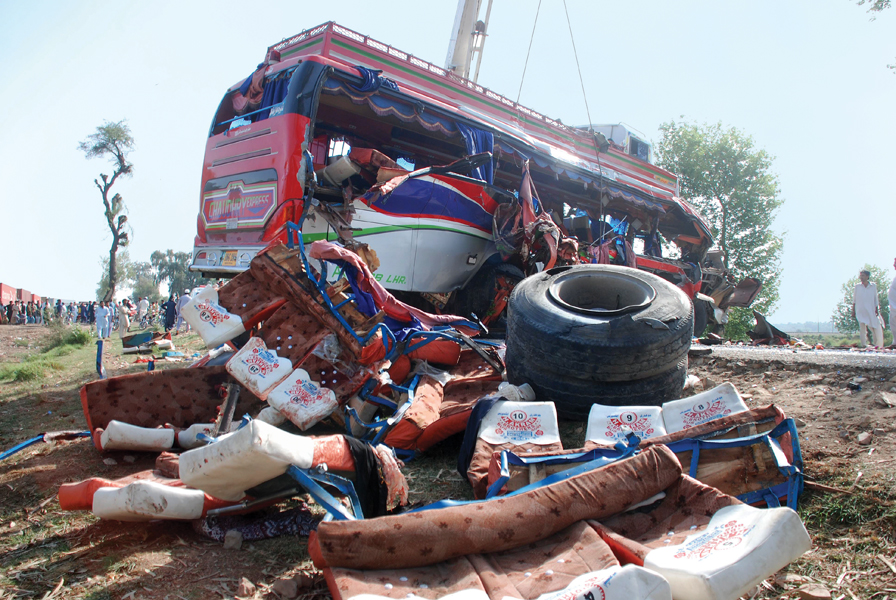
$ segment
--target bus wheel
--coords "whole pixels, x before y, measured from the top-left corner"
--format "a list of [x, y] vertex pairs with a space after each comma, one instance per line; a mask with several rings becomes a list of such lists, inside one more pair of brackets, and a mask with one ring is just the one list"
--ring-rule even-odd
[[572, 267], [561, 267], [529, 277], [516, 286], [509, 302], [506, 357], [508, 381], [515, 384], [530, 383], [540, 398], [554, 401], [561, 417], [580, 418], [587, 416], [592, 403], [613, 405], [636, 404], [658, 404], [679, 397], [683, 386], [692, 334], [694, 315], [690, 300], [679, 288], [652, 274], [625, 267], [605, 265], [583, 265]]

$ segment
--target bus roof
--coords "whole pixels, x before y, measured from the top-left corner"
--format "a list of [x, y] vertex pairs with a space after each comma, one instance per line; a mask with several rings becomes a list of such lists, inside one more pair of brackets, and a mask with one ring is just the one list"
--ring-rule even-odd
[[356, 75], [355, 65], [382, 70], [384, 76], [396, 82], [402, 93], [428, 103], [460, 118], [479, 124], [496, 132], [499, 140], [531, 150], [552, 161], [554, 169], [586, 184], [600, 185], [601, 181], [618, 183], [662, 202], [680, 205], [677, 177], [672, 173], [626, 153], [616, 146], [598, 156], [595, 139], [584, 129], [571, 127], [526, 107], [471, 81], [457, 76], [438, 66], [332, 22], [308, 29], [269, 47], [265, 59], [279, 55], [279, 62], [273, 62], [268, 68], [268, 74], [293, 66], [302, 58], [318, 55], [320, 61]]

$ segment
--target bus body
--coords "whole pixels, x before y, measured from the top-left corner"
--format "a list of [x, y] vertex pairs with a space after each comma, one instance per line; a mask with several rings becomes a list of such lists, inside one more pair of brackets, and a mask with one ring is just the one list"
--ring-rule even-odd
[[[595, 129], [569, 127], [435, 65], [329, 21], [270, 47], [255, 73], [228, 89], [213, 119], [206, 147], [192, 269], [211, 277], [228, 277], [245, 270], [256, 253], [274, 240], [286, 241], [286, 222], [301, 222], [304, 241], [327, 239], [369, 245], [380, 262], [375, 276], [390, 290], [425, 293], [431, 301], [468, 288], [480, 273], [504, 261], [495, 242], [493, 219], [497, 206], [515, 202], [525, 161], [539, 195], [539, 210], [552, 212], [555, 223], [572, 214], [587, 215], [583, 246], [591, 243], [597, 220], [625, 224], [633, 235], [659, 231], [676, 258], [638, 256], [638, 266], [674, 281], [692, 297], [701, 289], [700, 265], [713, 241], [708, 226], [688, 204], [678, 198], [677, 176], [650, 163], [649, 146], [620, 126], [606, 127], [601, 149]], [[492, 157], [464, 169], [443, 167], [471, 155]], [[395, 182], [401, 183], [388, 194], [382, 191]]]

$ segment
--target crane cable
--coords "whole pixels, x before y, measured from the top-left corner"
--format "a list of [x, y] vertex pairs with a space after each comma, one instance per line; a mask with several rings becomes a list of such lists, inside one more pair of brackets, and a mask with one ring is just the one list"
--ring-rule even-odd
[[575, 59], [582, 89], [584, 101], [585, 102], [586, 114], [588, 118], [589, 128], [590, 130], [592, 124], [584, 84], [578, 59], [570, 20], [566, 3], [566, 0], [563, 0], [564, 9], [569, 28], [570, 35]]
[[600, 156], [600, 150], [597, 138], [593, 128], [582, 75], [575, 45], [573, 33], [566, 2], [566, 0], [563, 0], [564, 9], [567, 20], [576, 63], [584, 100], [588, 122], [588, 128], [594, 143], [599, 175], [599, 189], [598, 198], [600, 203], [601, 215], [601, 221], [604, 221], [603, 188], [604, 184], [604, 180]]
[[516, 101], [519, 105], [519, 100], [521, 96], [521, 92], [526, 71], [533, 41], [539, 13], [542, 0], [539, 0], [532, 32], [530, 38], [530, 42], [527, 53], [526, 60], [524, 66], [524, 70], [521, 79], [520, 87], [518, 92], [518, 96]]

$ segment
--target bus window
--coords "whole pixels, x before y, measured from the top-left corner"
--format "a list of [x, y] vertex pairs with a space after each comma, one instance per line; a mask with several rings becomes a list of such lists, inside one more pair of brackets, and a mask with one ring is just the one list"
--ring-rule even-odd
[[233, 128], [260, 121], [282, 113], [282, 103], [286, 97], [290, 79], [295, 69], [294, 68], [274, 74], [265, 79], [261, 95], [253, 94], [247, 89], [248, 98], [237, 89], [227, 93], [219, 106], [210, 135], [216, 135]]
[[351, 150], [351, 147], [349, 143], [343, 139], [334, 139], [330, 141], [328, 158], [343, 156], [348, 156]]

